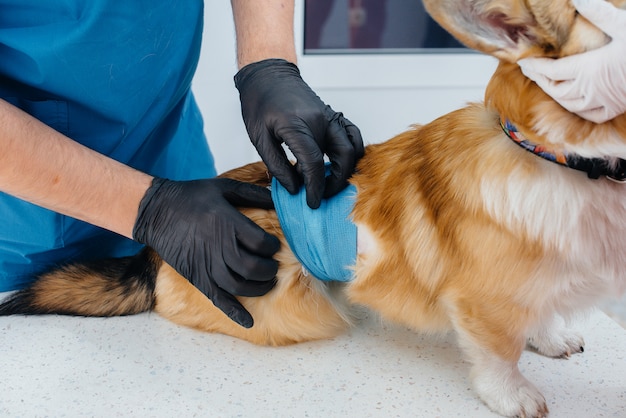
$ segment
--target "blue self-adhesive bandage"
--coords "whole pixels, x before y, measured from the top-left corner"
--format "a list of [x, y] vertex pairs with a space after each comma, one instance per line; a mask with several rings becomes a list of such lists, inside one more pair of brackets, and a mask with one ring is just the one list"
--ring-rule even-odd
[[353, 207], [357, 189], [351, 185], [338, 194], [329, 199], [323, 199], [318, 209], [310, 209], [306, 202], [306, 195], [303, 187], [297, 194], [292, 195], [274, 178], [272, 182], [272, 196], [281, 227], [290, 247], [298, 259], [309, 272], [320, 280], [348, 282], [353, 278], [352, 268], [356, 261], [357, 228], [350, 218], [350, 214]]

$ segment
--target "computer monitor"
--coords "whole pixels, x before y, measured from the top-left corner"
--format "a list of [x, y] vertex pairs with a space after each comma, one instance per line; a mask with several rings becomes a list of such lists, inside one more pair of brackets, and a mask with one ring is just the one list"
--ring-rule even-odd
[[472, 101], [482, 100], [484, 89], [497, 63], [493, 58], [467, 49], [433, 21], [424, 10], [421, 0], [296, 0], [296, 41], [298, 49], [298, 64], [305, 79], [320, 96], [335, 108], [342, 111], [365, 132], [366, 142], [379, 142], [405, 129], [412, 123], [423, 123]]

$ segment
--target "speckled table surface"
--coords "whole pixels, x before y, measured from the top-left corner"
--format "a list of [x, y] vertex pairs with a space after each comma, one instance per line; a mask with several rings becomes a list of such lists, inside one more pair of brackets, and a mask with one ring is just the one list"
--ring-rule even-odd
[[[230, 417], [239, 416], [270, 417], [495, 417], [480, 401], [470, 387], [467, 363], [463, 361], [452, 335], [438, 338], [418, 335], [398, 326], [386, 325], [364, 311], [359, 326], [336, 339], [280, 348], [257, 347], [225, 336], [206, 334], [176, 326], [152, 313], [123, 318], [17, 317], [0, 318], [0, 361], [2, 373], [0, 380], [0, 416], [17, 417], [51, 416], [128, 417]], [[526, 351], [520, 362], [521, 371], [541, 389], [548, 401], [552, 417], [626, 417], [626, 331], [599, 311], [575, 325], [585, 335], [586, 351], [567, 360], [554, 360]]]

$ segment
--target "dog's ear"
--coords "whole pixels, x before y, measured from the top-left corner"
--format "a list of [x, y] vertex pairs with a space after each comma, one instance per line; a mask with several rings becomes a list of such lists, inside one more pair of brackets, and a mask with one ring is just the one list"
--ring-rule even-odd
[[[558, 49], [559, 39], [566, 37], [567, 33], [558, 33], [559, 25], [552, 25], [549, 31], [544, 29], [528, 6], [533, 1], [511, 0], [423, 0], [426, 9], [433, 18], [460, 41], [470, 48], [489, 54], [510, 62], [514, 62], [523, 57], [531, 55], [538, 55], [549, 56]], [[567, 7], [560, 12], [573, 12], [573, 8], [567, 1], [551, 1], [537, 7], [543, 12], [550, 12], [549, 8], [555, 7], [557, 2]]]

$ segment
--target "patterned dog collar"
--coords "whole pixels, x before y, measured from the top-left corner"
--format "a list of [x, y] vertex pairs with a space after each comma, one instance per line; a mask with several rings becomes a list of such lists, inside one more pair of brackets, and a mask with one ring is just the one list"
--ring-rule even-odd
[[507, 136], [520, 146], [526, 150], [549, 161], [580, 171], [586, 172], [589, 178], [594, 179], [604, 176], [611, 180], [618, 182], [626, 182], [626, 160], [618, 159], [616, 164], [606, 159], [596, 158], [586, 158], [573, 154], [567, 154], [553, 149], [545, 145], [536, 144], [527, 139], [522, 133], [518, 131], [514, 124], [508, 120], [500, 118], [500, 125]]

